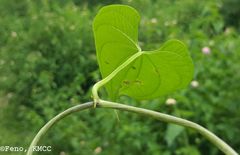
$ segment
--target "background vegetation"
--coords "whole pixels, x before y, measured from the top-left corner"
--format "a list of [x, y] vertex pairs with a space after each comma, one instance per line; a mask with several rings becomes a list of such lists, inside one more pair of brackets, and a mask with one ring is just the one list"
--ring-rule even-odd
[[[157, 48], [165, 41], [171, 38], [176, 38], [185, 42], [188, 46], [195, 65], [195, 73], [193, 81], [187, 89], [150, 101], [134, 101], [127, 97], [121, 97], [121, 102], [159, 111], [188, 119], [204, 126], [215, 133], [240, 152], [240, 104], [240, 23], [240, 0], [204, 0], [200, 1], [192, 0], [184, 0], [180, 1], [172, 0], [165, 1], [161, 0], [108, 0], [104, 1], [94, 0], [89, 1], [85, 0], [58, 1], [0, 0], [0, 7], [0, 145], [20, 146], [27, 147], [38, 130], [51, 118], [68, 107], [91, 100], [91, 86], [101, 78], [97, 67], [92, 29], [92, 21], [98, 10], [104, 5], [118, 3], [125, 4], [135, 7], [140, 13], [142, 18], [139, 31], [140, 44], [144, 50]], [[222, 155], [217, 149], [199, 134], [191, 130], [182, 128], [174, 125], [162, 123], [155, 120], [119, 111], [120, 122], [112, 110], [96, 109], [75, 114], [58, 123], [41, 141], [41, 145], [51, 145], [53, 152], [47, 153], [40, 152], [35, 154], [78, 155], [96, 154], [103, 155], [186, 155]], [[20, 152], [7, 153], [8, 155], [25, 154]], [[107, 97], [103, 91], [103, 96]]]

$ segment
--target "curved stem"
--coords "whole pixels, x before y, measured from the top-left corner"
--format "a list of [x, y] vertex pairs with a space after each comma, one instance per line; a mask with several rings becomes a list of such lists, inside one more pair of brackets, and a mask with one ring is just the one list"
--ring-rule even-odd
[[[161, 121], [175, 124], [179, 125], [196, 130], [197, 131], [201, 134], [207, 139], [211, 142], [223, 152], [227, 155], [238, 155], [238, 153], [234, 151], [231, 147], [222, 140], [212, 133], [203, 127], [197, 124], [187, 120], [158, 112], [141, 108], [136, 107], [122, 104], [108, 101], [100, 100], [99, 98], [99, 101], [97, 105], [98, 108], [107, 108], [120, 110], [124, 111], [133, 112], [139, 114], [146, 115], [144, 116], [149, 116]], [[51, 120], [44, 126], [41, 129], [35, 137], [32, 142], [29, 148], [27, 155], [32, 155], [33, 152], [32, 149], [35, 145], [36, 146], [40, 139], [56, 122], [72, 113], [86, 109], [92, 108], [94, 104], [93, 102], [89, 102], [79, 105], [78, 105], [68, 109], [56, 116]]]
[[99, 99], [100, 99], [98, 95], [98, 89], [104, 85], [112, 79], [118, 73], [132, 62], [138, 57], [144, 53], [140, 51], [139, 51], [133, 55], [123, 63], [114, 70], [113, 72], [103, 79], [95, 84], [92, 89], [92, 93], [94, 100], [94, 107], [96, 107], [96, 103], [97, 105]]
[[238, 155], [238, 153], [231, 148], [231, 147], [218, 137], [214, 134], [205, 128], [193, 122], [180, 118], [166, 114], [146, 109], [135, 107], [118, 103], [108, 101], [100, 100], [98, 107], [115, 109], [132, 112], [152, 117], [156, 119], [164, 122], [176, 124], [182, 126], [193, 129], [197, 131], [207, 139], [211, 142], [223, 152], [227, 155]]
[[32, 155], [33, 153], [34, 146], [37, 146], [37, 144], [39, 141], [46, 133], [52, 126], [60, 120], [69, 115], [75, 112], [81, 111], [93, 107], [93, 102], [86, 102], [88, 103], [81, 104], [70, 108], [62, 112], [49, 121], [48, 123], [43, 126], [34, 138], [31, 143], [28, 149], [27, 155]]

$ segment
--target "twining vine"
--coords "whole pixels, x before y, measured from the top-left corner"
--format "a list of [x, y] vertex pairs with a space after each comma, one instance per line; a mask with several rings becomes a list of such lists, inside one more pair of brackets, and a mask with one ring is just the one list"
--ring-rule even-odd
[[166, 114], [150, 110], [127, 105], [120, 103], [104, 100], [99, 97], [98, 91], [101, 87], [105, 86], [109, 96], [112, 100], [116, 100], [117, 97], [121, 95], [126, 95], [138, 99], [152, 99], [172, 92], [187, 86], [192, 78], [193, 74], [193, 64], [189, 53], [185, 45], [181, 42], [177, 40], [170, 40], [163, 44], [160, 49], [152, 51], [142, 51], [137, 42], [139, 20], [140, 22], [140, 16], [136, 10], [131, 7], [124, 5], [108, 5], [110, 6], [103, 7], [96, 16], [93, 23], [93, 29], [95, 40], [97, 54], [97, 58], [103, 79], [95, 84], [92, 89], [92, 93], [93, 101], [77, 105], [66, 110], [56, 116], [41, 128], [33, 140], [28, 150], [27, 155], [33, 155], [33, 149], [52, 126], [65, 117], [76, 112], [93, 108], [107, 108], [130, 112], [151, 117], [160, 121], [171, 123], [186, 127], [197, 131], [223, 152], [227, 155], [239, 155], [230, 146], [211, 132], [203, 127], [191, 121]]

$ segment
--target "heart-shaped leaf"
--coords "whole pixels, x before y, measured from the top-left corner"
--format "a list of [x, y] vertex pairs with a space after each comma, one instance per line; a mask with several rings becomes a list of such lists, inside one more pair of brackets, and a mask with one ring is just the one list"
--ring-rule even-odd
[[193, 64], [186, 47], [183, 43], [177, 40], [168, 40], [160, 49], [152, 51], [142, 51], [138, 44], [138, 28], [140, 17], [137, 11], [129, 6], [121, 5], [111, 5], [102, 8], [96, 16], [94, 20], [93, 27], [97, 54], [97, 58], [100, 68], [101, 73], [103, 78], [107, 76], [115, 70], [120, 65], [125, 62], [129, 58], [139, 52], [142, 52], [136, 59], [123, 69], [110, 81], [106, 85], [107, 92], [112, 99], [116, 99], [119, 95], [127, 95], [136, 99], [152, 99], [169, 93], [184, 87], [190, 82], [193, 74]]

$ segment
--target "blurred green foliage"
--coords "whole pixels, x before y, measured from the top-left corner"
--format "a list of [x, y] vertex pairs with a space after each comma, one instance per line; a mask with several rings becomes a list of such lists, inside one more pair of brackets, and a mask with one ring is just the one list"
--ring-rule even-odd
[[[187, 0], [180, 1], [172, 0], [167, 1], [147, 0], [131, 1], [133, 0], [84, 1], [80, 0], [60, 1], [0, 0], [0, 134], [0, 145], [22, 146], [27, 147], [38, 130], [50, 119], [58, 113], [71, 106], [91, 100], [91, 86], [100, 79], [96, 58], [92, 29], [92, 21], [100, 7], [107, 4], [118, 3], [126, 4], [135, 7], [140, 13], [142, 17], [140, 25], [140, 44], [145, 50], [158, 48], [163, 42], [171, 38], [175, 38], [184, 41], [188, 46], [195, 64], [195, 75], [192, 84], [186, 89], [152, 101], [134, 101], [127, 97], [123, 97], [119, 100], [124, 103], [155, 110], [185, 118], [198, 123], [211, 130], [240, 152], [240, 139], [235, 135], [240, 135], [240, 98], [239, 94], [240, 86], [240, 36], [239, 28], [236, 23], [238, 13], [232, 15], [229, 11], [230, 2], [226, 0], [203, 1]], [[79, 155], [94, 154], [105, 155], [114, 154], [121, 155], [136, 154], [143, 155], [147, 154], [158, 155], [197, 155], [202, 154], [217, 155], [221, 154], [217, 149], [199, 134], [191, 130], [182, 128], [178, 126], [167, 124], [151, 119], [119, 111], [120, 123], [112, 110], [96, 109], [75, 114], [66, 118], [53, 127], [40, 143], [44, 145], [52, 145], [53, 152], [44, 154]], [[174, 98], [177, 103], [173, 105], [165, 104], [166, 98]], [[234, 12], [239, 12], [239, 1], [235, 1], [236, 8]], [[11, 154], [25, 154], [15, 152]]]
[[240, 23], [240, 1], [238, 0], [224, 0], [222, 5], [224, 6], [221, 9], [221, 11], [226, 21], [227, 26], [228, 25], [232, 25], [237, 27], [239, 31]]

